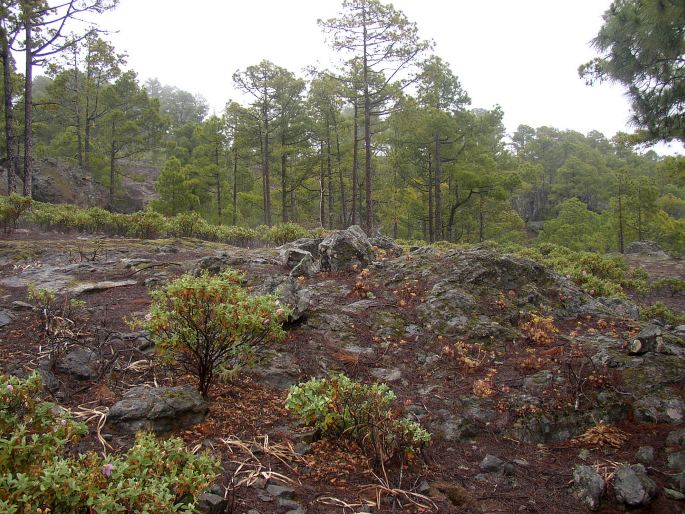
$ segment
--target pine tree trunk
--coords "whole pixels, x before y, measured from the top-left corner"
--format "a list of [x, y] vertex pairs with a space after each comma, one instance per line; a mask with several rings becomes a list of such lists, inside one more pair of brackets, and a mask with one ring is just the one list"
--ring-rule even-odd
[[217, 205], [218, 221], [220, 225], [222, 222], [222, 199], [221, 176], [221, 172], [219, 166], [219, 147], [217, 143], [214, 150], [214, 164], [217, 166], [216, 175]]
[[287, 224], [288, 220], [287, 191], [287, 155], [285, 151], [285, 130], [282, 124], [281, 129], [281, 167], [281, 193], [282, 215], [282, 222]]
[[340, 192], [341, 212], [341, 219], [340, 228], [347, 228], [348, 219], [346, 205], [346, 198], [343, 173], [341, 162], [341, 158], [340, 141], [337, 122], [335, 115], [334, 115], [333, 119], [336, 141], [336, 162], [338, 170]]
[[479, 196], [479, 241], [482, 242], [485, 240], [485, 230], [484, 211], [483, 206], [484, 208], [484, 197], [482, 193]]
[[365, 89], [364, 127], [365, 133], [365, 183], [366, 217], [365, 227], [367, 235], [371, 235], [373, 227], [373, 212], [372, 189], [371, 150], [371, 124], [370, 101], [368, 83]]
[[356, 97], [354, 100], [353, 136], [353, 152], [352, 175], [352, 194], [351, 217], [351, 225], [357, 225], [357, 211], [358, 181], [358, 102]]
[[[264, 127], [263, 148], [263, 175], [264, 197], [264, 220], [266, 225], [270, 227], [272, 225], [271, 208], [270, 181], [270, 162], [269, 139], [269, 120], [265, 102], [262, 113]], [[264, 98], [267, 99], [267, 93], [265, 89], [264, 94]]]
[[233, 202], [232, 209], [232, 225], [236, 226], [237, 222], [237, 177], [238, 155], [238, 150], [237, 145], [234, 141], [233, 148], [233, 179], [232, 202]]
[[333, 222], [334, 213], [333, 196], [333, 179], [332, 166], [330, 126], [327, 119], [327, 137], [326, 146], [327, 154], [326, 158], [327, 164], [327, 189], [328, 195], [327, 199], [328, 205], [328, 226], [332, 229], [334, 225]]
[[320, 187], [319, 196], [319, 218], [321, 227], [325, 229], [325, 197], [324, 182], [325, 178], [324, 173], [324, 162], [323, 160], [324, 142], [320, 140], [320, 164], [319, 183]]
[[115, 178], [116, 164], [116, 156], [115, 133], [115, 122], [112, 120], [111, 133], [112, 140], [110, 148], [110, 174], [109, 195], [108, 210], [113, 213], [114, 207]]
[[5, 122], [5, 128], [7, 168], [7, 174], [8, 194], [16, 193], [16, 179], [18, 172], [18, 160], [15, 147], [14, 122], [14, 115], [12, 99], [11, 64], [11, 54], [9, 48], [8, 34], [0, 27], [1, 46], [3, 65], [3, 94]]
[[363, 32], [363, 70], [364, 92], [364, 121], [365, 153], [365, 181], [366, 203], [366, 219], [365, 226], [367, 235], [371, 236], [373, 227], [373, 212], [372, 189], [371, 150], [371, 105], [368, 70], [369, 71], [367, 47], [367, 40], [368, 36], [366, 24], [366, 12], [363, 8], [364, 23]]
[[78, 74], [77, 52], [74, 46], [74, 66], [73, 70], [74, 74], [74, 85], [75, 103], [74, 108], [76, 132], [77, 136], [77, 160], [79, 167], [83, 167], [84, 160], [83, 159], [84, 154], [83, 153], [82, 122], [81, 117], [80, 102], [81, 98], [80, 98]]
[[[282, 211], [282, 222], [285, 223], [289, 222], [287, 203], [287, 157], [285, 152], [283, 150], [281, 157], [281, 189]], [[284, 143], [282, 139], [282, 146]]]
[[433, 193], [433, 188], [432, 186], [433, 182], [432, 159], [429, 154], [428, 161], [428, 232], [429, 242], [431, 243], [435, 242], [434, 233], [434, 216]]
[[442, 223], [442, 209], [441, 186], [442, 179], [440, 143], [439, 133], [436, 132], [434, 140], [435, 147], [434, 151], [435, 173], [435, 234], [436, 240], [442, 240], [444, 237]]
[[620, 253], [624, 254], [624, 239], [625, 241], [624, 232], [623, 207], [622, 200], [622, 192], [619, 188], [618, 202], [619, 218], [619, 232], [618, 236], [619, 240], [619, 249]]
[[32, 120], [33, 111], [32, 108], [32, 75], [33, 71], [32, 38], [32, 26], [30, 14], [28, 11], [25, 17], [25, 55], [26, 63], [24, 104], [25, 102], [24, 151], [24, 175], [23, 196], [32, 197], [33, 152], [33, 143]]

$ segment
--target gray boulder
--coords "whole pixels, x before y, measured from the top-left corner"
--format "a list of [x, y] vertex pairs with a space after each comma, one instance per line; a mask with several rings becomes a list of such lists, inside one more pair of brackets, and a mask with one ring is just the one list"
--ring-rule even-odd
[[221, 514], [225, 513], [228, 506], [228, 501], [221, 496], [210, 492], [206, 492], [199, 497], [197, 507], [202, 514]]
[[503, 470], [506, 462], [499, 458], [493, 455], [487, 454], [482, 460], [479, 465], [479, 469], [484, 472], [499, 472]]
[[320, 258], [319, 250], [319, 246], [323, 239], [321, 238], [301, 238], [283, 245], [278, 248], [282, 256], [286, 256], [288, 250], [297, 250], [303, 252], [309, 252], [316, 261]]
[[312, 295], [311, 291], [307, 288], [303, 287], [294, 277], [272, 276], [266, 279], [263, 283], [252, 291], [254, 295], [274, 294], [278, 297], [279, 301], [290, 308], [292, 312], [288, 320], [289, 322], [293, 322], [302, 318], [309, 309], [311, 303]]
[[84, 348], [79, 348], [69, 352], [62, 358], [58, 360], [56, 367], [57, 371], [68, 374], [79, 380], [94, 380], [98, 378], [100, 362], [97, 353], [90, 349]]
[[8, 325], [12, 322], [13, 318], [11, 314], [8, 312], [4, 310], [0, 310], [0, 328], [1, 328]]
[[157, 434], [162, 434], [194, 425], [203, 421], [208, 410], [208, 405], [196, 389], [190, 386], [150, 388], [139, 386], [131, 389], [125, 394], [124, 398], [111, 407], [107, 420], [107, 426], [115, 431], [127, 433], [134, 433], [142, 431], [151, 431]]
[[681, 429], [675, 430], [669, 433], [666, 440], [666, 444], [669, 446], [685, 446], [685, 428]]
[[608, 310], [610, 314], [622, 318], [637, 320], [639, 319], [639, 308], [636, 304], [629, 300], [610, 297], [601, 297], [596, 299], [599, 304]]
[[637, 451], [635, 455], [635, 459], [640, 463], [645, 465], [649, 465], [654, 461], [655, 455], [654, 448], [651, 446], [641, 446]]
[[314, 260], [313, 256], [308, 252], [307, 252], [297, 264], [292, 269], [290, 273], [290, 277], [299, 277], [301, 276], [312, 277], [320, 271], [320, 266], [319, 262]]
[[593, 468], [585, 465], [577, 465], [574, 470], [573, 477], [574, 484], [573, 489], [573, 493], [575, 497], [591, 510], [598, 509], [603, 495], [605, 491], [605, 482]]
[[645, 255], [663, 258], [668, 258], [668, 253], [667, 255], [656, 242], [652, 241], [633, 241], [626, 247], [625, 252], [627, 254], [636, 254]]
[[670, 453], [667, 458], [668, 467], [680, 473], [685, 473], [685, 449], [684, 451], [674, 452]]
[[348, 271], [358, 268], [364, 268], [368, 266], [372, 263], [374, 256], [373, 249], [368, 238], [364, 232], [360, 227], [353, 225], [347, 229], [335, 232], [323, 240], [319, 245], [319, 250], [321, 257], [321, 266], [322, 270], [335, 272], [342, 271]]
[[369, 239], [370, 244], [375, 248], [383, 251], [385, 257], [391, 258], [400, 257], [403, 253], [403, 249], [391, 238], [379, 234]]
[[641, 355], [648, 352], [656, 351], [659, 346], [663, 344], [662, 332], [660, 328], [653, 326], [647, 326], [628, 344], [628, 351], [629, 355]]
[[642, 465], [638, 464], [631, 466], [623, 466], [618, 468], [615, 473], [614, 484], [614, 491], [618, 502], [623, 503], [629, 507], [638, 507], [646, 505], [652, 500], [656, 493], [657, 488], [655, 482], [647, 476], [645, 469]]

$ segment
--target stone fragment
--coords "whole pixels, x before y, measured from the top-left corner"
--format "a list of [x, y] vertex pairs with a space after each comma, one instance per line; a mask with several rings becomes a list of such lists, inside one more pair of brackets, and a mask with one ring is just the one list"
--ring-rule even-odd
[[656, 485], [654, 481], [647, 476], [645, 469], [642, 465], [638, 464], [631, 466], [623, 466], [618, 468], [615, 473], [614, 482], [614, 491], [618, 502], [623, 503], [629, 507], [638, 507], [646, 505], [652, 500], [656, 493]]
[[573, 493], [575, 497], [591, 510], [595, 510], [599, 508], [602, 496], [605, 491], [605, 482], [594, 469], [589, 466], [583, 465], [577, 465], [574, 470], [573, 477], [574, 482]]
[[107, 420], [107, 426], [117, 431], [128, 433], [134, 433], [142, 431], [150, 431], [161, 434], [188, 427], [203, 421], [208, 409], [207, 403], [202, 397], [197, 390], [189, 386], [185, 386], [150, 388], [139, 386], [131, 389], [125, 394], [124, 398], [111, 407]]

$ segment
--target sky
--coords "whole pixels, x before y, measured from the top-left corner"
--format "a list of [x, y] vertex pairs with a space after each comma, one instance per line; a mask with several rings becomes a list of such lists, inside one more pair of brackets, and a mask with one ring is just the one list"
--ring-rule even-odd
[[[629, 105], [620, 86], [607, 84], [588, 87], [577, 73], [578, 66], [596, 56], [589, 43], [601, 26], [603, 13], [609, 6], [610, 0], [404, 0], [396, 0], [392, 3], [417, 24], [422, 38], [435, 40], [434, 53], [448, 62], [471, 98], [473, 107], [490, 108], [497, 104], [503, 108], [505, 126], [510, 134], [520, 123], [536, 127], [544, 125], [586, 133], [596, 129], [610, 137], [619, 131], [633, 131], [629, 124]], [[128, 66], [137, 71], [141, 81], [156, 77], [163, 83], [203, 95], [215, 112], [221, 112], [228, 99], [243, 100], [232, 84], [233, 72], [267, 59], [298, 74], [307, 66], [334, 68], [341, 57], [328, 47], [316, 19], [333, 17], [341, 8], [341, 0], [135, 0], [121, 0], [116, 10], [99, 17], [100, 26], [113, 32], [109, 37], [117, 50], [128, 53]], [[659, 153], [683, 153], [680, 145], [659, 145]]]

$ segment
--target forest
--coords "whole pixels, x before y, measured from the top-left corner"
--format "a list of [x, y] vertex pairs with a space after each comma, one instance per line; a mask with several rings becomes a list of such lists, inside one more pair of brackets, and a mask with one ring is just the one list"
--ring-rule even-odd
[[604, 13], [588, 62], [573, 63], [573, 78], [587, 85], [618, 83], [629, 101], [632, 131], [610, 135], [523, 124], [507, 132], [503, 108], [475, 106], [458, 73], [403, 12], [384, 0], [342, 0], [337, 16], [318, 20], [321, 40], [339, 60], [329, 68], [288, 69], [266, 59], [235, 70], [225, 90], [237, 96], [216, 112], [205, 98], [131, 68], [102, 21], [122, 0], [0, 0], [0, 57], [3, 63], [0, 176], [0, 513], [378, 514], [387, 512], [469, 514], [504, 512], [578, 514], [590, 511], [682, 514], [685, 482], [685, 155], [658, 155], [659, 143], [685, 144], [685, 3], [681, 0], [613, 0]]
[[[620, 133], [612, 136], [522, 125], [512, 134], [505, 133], [502, 109], [474, 107], [451, 65], [432, 52], [433, 42], [419, 38], [418, 27], [389, 4], [349, 2], [339, 18], [318, 21], [324, 39], [345, 58], [336, 70], [310, 68], [300, 75], [266, 59], [233, 73], [234, 85], [248, 100], [228, 102], [221, 113], [210, 114], [206, 99], [152, 79], [142, 82], [98, 27], [74, 35], [78, 14], [115, 8], [116, 2], [71, 2], [50, 10], [45, 2], [2, 2], [3, 94], [3, 137], [0, 144], [8, 174], [8, 190], [30, 195], [33, 161], [50, 157], [79, 167], [108, 189], [110, 211], [127, 202], [118, 185], [133, 160], [145, 161], [161, 171], [155, 185], [159, 196], [149, 207], [168, 216], [195, 210], [211, 223], [254, 227], [292, 222], [308, 227], [341, 228], [360, 223], [369, 233], [378, 230], [397, 239], [470, 243], [487, 240], [523, 243], [533, 239], [596, 252], [621, 251], [630, 241], [652, 239], [676, 255], [685, 251], [685, 159], [659, 156], [645, 145], [660, 137]], [[589, 80], [596, 71], [589, 62], [581, 72]], [[365, 39], [357, 30], [361, 23], [367, 26]], [[28, 66], [16, 67], [19, 55]]]

